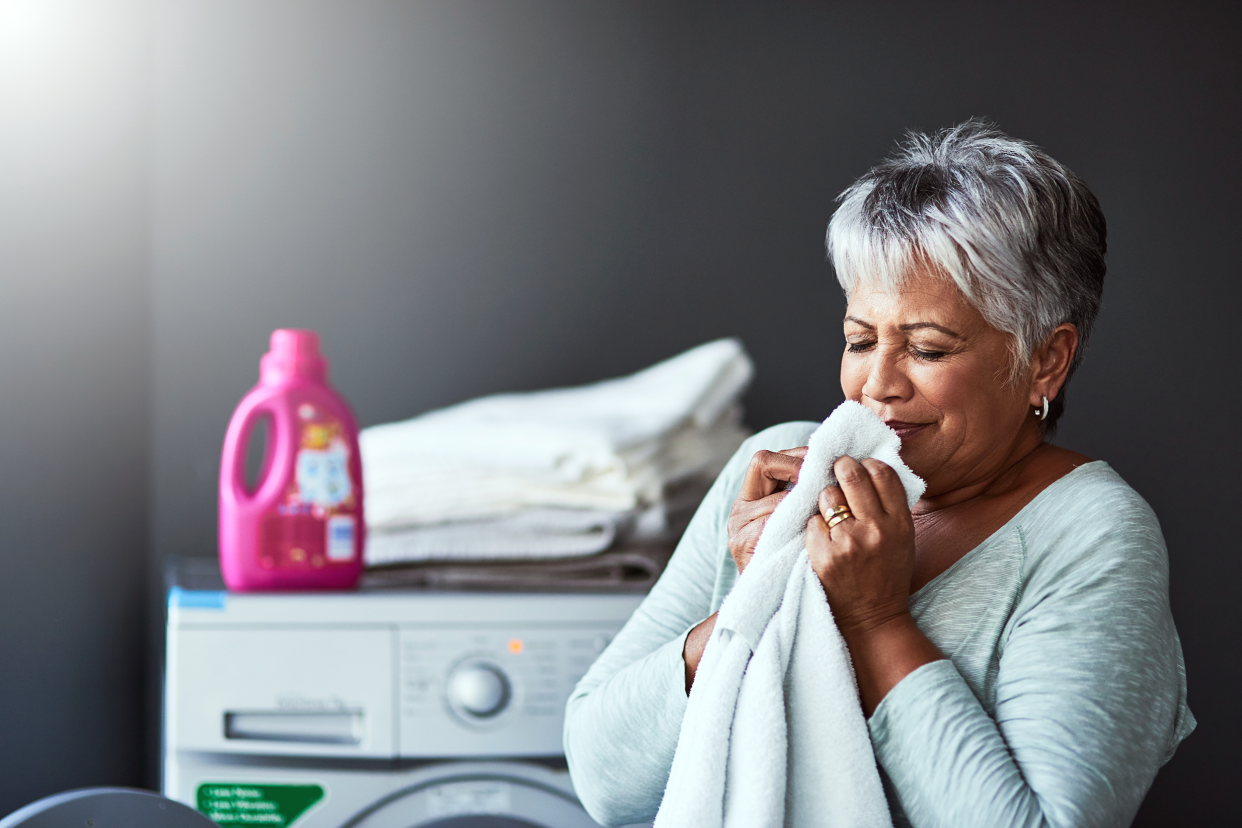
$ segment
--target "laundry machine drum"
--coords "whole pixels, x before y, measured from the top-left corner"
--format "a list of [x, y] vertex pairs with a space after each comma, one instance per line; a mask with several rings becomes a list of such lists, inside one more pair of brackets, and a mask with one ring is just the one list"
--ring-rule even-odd
[[345, 823], [341, 828], [598, 828], [598, 824], [587, 815], [573, 795], [553, 785], [542, 784], [526, 774], [509, 776], [504, 774], [463, 774], [440, 776], [392, 793]]

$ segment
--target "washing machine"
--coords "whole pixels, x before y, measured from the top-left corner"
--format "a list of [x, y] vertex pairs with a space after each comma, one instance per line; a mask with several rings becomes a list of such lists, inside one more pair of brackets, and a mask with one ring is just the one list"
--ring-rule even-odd
[[562, 745], [563, 709], [572, 688], [643, 598], [633, 594], [548, 594], [363, 591], [351, 593], [239, 594], [174, 586], [168, 592], [163, 749], [163, 794], [201, 810], [223, 826], [322, 828], [587, 828], [595, 825], [576, 799], [565, 766]]

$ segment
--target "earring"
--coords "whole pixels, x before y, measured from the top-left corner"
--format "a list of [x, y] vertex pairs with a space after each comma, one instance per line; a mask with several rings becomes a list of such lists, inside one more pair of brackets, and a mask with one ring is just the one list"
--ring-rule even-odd
[[1042, 420], [1046, 420], [1049, 408], [1049, 401], [1046, 396], [1042, 396], [1042, 411], [1038, 408], [1033, 412], [1036, 417]]

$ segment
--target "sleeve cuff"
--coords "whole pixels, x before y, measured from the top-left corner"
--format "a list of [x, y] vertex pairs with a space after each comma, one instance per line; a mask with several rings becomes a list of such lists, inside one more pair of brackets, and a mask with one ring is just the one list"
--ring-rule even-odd
[[679, 723], [684, 715], [688, 699], [685, 687], [685, 672], [684, 651], [686, 640], [693, 627], [658, 649], [652, 654], [657, 664], [655, 675], [664, 676], [667, 683], [665, 694], [668, 715], [675, 716]]

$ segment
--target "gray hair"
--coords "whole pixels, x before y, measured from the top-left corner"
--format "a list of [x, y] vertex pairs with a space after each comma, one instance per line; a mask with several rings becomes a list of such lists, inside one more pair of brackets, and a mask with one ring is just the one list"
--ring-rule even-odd
[[[827, 226], [827, 252], [847, 297], [864, 281], [893, 294], [916, 269], [925, 268], [949, 277], [992, 327], [1011, 335], [1013, 358], [1009, 381], [1016, 381], [1034, 353], [1060, 323], [1072, 323], [1078, 328], [1079, 342], [1065, 385], [1080, 363], [1100, 305], [1105, 273], [1106, 223], [1097, 199], [1079, 177], [1031, 143], [1009, 137], [984, 120], [974, 119], [931, 135], [910, 132], [895, 154], [869, 171], [838, 197], [840, 205]], [[1064, 409], [1064, 386], [1043, 423], [1045, 433], [1052, 434]]]

